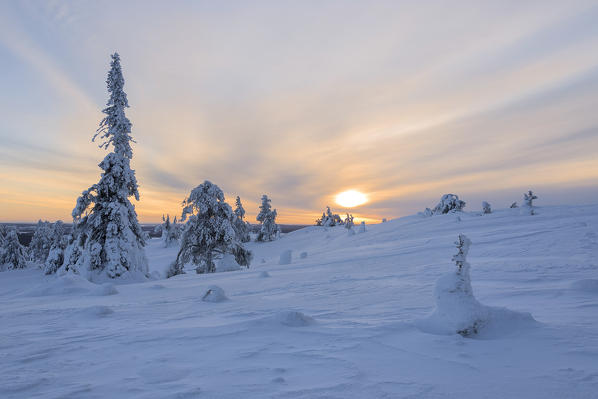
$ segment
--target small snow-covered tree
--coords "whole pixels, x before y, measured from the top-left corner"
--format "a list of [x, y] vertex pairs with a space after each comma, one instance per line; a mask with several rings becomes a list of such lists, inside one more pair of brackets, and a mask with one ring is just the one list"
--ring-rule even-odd
[[129, 196], [139, 200], [139, 192], [134, 170], [131, 169], [132, 149], [131, 123], [125, 115], [125, 109], [129, 106], [126, 94], [123, 89], [124, 83], [119, 56], [116, 52], [112, 57], [111, 65], [106, 83], [110, 96], [106, 107], [102, 112], [106, 114], [92, 140], [101, 139], [100, 147], [106, 149], [112, 145], [113, 149], [99, 165], [103, 172], [99, 181], [81, 194], [72, 213], [74, 221], [73, 239], [65, 254], [64, 270], [71, 270], [90, 279], [102, 276], [113, 278], [125, 275], [143, 278], [148, 275], [148, 266], [144, 251], [145, 240], [146, 236], [139, 225], [134, 206], [130, 201]]
[[482, 213], [484, 214], [488, 214], [492, 213], [491, 206], [488, 202], [484, 201], [482, 203]]
[[162, 230], [161, 238], [163, 242], [165, 247], [170, 247], [177, 244], [181, 234], [180, 229], [175, 216], [171, 224], [169, 215], [167, 215], [164, 222], [161, 226], [161, 232]]
[[256, 220], [260, 222], [260, 227], [256, 241], [271, 241], [276, 239], [280, 234], [280, 229], [276, 222], [277, 213], [276, 209], [272, 209], [270, 204], [271, 200], [264, 194], [262, 197], [262, 203], [259, 207], [260, 211], [256, 219]]
[[250, 227], [247, 222], [244, 221], [245, 211], [242, 204], [239, 196], [236, 197], [234, 213], [235, 217], [234, 222], [234, 227], [237, 235], [240, 241], [244, 243], [251, 241], [250, 234]]
[[0, 251], [0, 270], [5, 271], [3, 270], [22, 269], [27, 267], [26, 259], [26, 251], [19, 241], [16, 228], [7, 228]]
[[338, 225], [342, 225], [343, 224], [343, 220], [341, 218], [338, 214], [333, 214], [329, 206], [325, 207], [327, 208], [325, 212], [323, 212], [322, 217], [321, 219], [316, 220], [316, 225], [320, 226], [331, 227]]
[[538, 198], [530, 189], [528, 193], [524, 193], [524, 205], [523, 210], [525, 213], [529, 213], [530, 215], [534, 215], [535, 213], [535, 208], [533, 205], [533, 201]]
[[429, 215], [431, 213], [432, 215], [445, 214], [452, 212], [457, 212], [462, 211], [466, 204], [464, 201], [460, 200], [458, 196], [453, 194], [446, 194], [442, 196], [440, 201], [435, 208], [429, 212], [427, 207], [425, 214]]
[[168, 272], [168, 277], [184, 273], [184, 265], [190, 262], [196, 265], [196, 273], [209, 273], [217, 271], [214, 260], [227, 254], [232, 254], [239, 265], [248, 267], [252, 258], [252, 253], [243, 247], [237, 236], [233, 226], [234, 216], [232, 209], [226, 202], [222, 190], [216, 185], [207, 180], [191, 191], [190, 195], [183, 202], [182, 222], [188, 218], [181, 240], [180, 248], [176, 258]]
[[347, 213], [344, 222], [345, 228], [350, 230], [351, 229], [353, 228], [354, 224], [354, 216]]
[[53, 231], [52, 224], [47, 221], [43, 221], [39, 220], [37, 224], [29, 246], [29, 257], [31, 261], [42, 264], [46, 261], [53, 241]]

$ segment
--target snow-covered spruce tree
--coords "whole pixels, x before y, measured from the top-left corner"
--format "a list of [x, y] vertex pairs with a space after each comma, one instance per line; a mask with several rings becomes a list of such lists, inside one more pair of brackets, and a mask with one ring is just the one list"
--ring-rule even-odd
[[53, 227], [51, 223], [47, 221], [43, 221], [39, 220], [36, 226], [35, 230], [28, 248], [29, 252], [29, 258], [30, 260], [39, 264], [43, 264], [47, 259], [53, 240]]
[[492, 213], [491, 206], [488, 202], [484, 201], [482, 203], [482, 213], [485, 214], [490, 214]]
[[537, 199], [538, 197], [530, 190], [529, 189], [528, 193], [524, 193], [524, 205], [522, 209], [522, 211], [529, 214], [529, 215], [533, 215], [536, 213], [535, 212], [533, 204], [533, 200]]
[[260, 222], [260, 227], [256, 241], [271, 241], [276, 239], [280, 234], [280, 229], [275, 220], [276, 220], [277, 213], [276, 209], [272, 209], [270, 204], [271, 200], [264, 194], [262, 197], [262, 203], [260, 207], [259, 206], [260, 211], [256, 219], [256, 220]]
[[3, 271], [5, 270], [20, 269], [26, 268], [27, 265], [26, 260], [27, 256], [25, 248], [20, 244], [16, 228], [13, 227], [6, 230], [6, 234], [3, 240], [2, 247], [0, 250], [0, 270]]
[[234, 223], [234, 227], [239, 240], [244, 243], [251, 241], [250, 234], [250, 227], [247, 222], [244, 221], [245, 211], [243, 207], [239, 196], [236, 197], [234, 213], [235, 217]]
[[248, 267], [252, 258], [252, 252], [245, 249], [237, 236], [233, 226], [234, 214], [231, 207], [226, 203], [222, 190], [216, 185], [206, 181], [191, 191], [190, 195], [183, 202], [182, 222], [189, 218], [181, 239], [180, 248], [176, 258], [167, 274], [167, 278], [184, 272], [184, 265], [190, 262], [196, 265], [196, 273], [210, 273], [216, 271], [215, 259], [221, 258], [227, 254], [232, 254], [239, 265]]
[[104, 277], [113, 278], [124, 276], [128, 278], [145, 278], [148, 274], [148, 266], [144, 251], [145, 236], [139, 224], [134, 206], [130, 201], [129, 196], [139, 200], [138, 187], [134, 172], [131, 168], [132, 148], [131, 124], [125, 115], [125, 109], [129, 106], [126, 94], [123, 90], [124, 79], [122, 74], [119, 55], [116, 53], [112, 55], [111, 67], [106, 82], [110, 96], [106, 107], [102, 112], [106, 114], [92, 140], [101, 139], [100, 147], [106, 149], [113, 145], [113, 151], [109, 153], [99, 165], [103, 172], [99, 182], [83, 192], [79, 198], [72, 214], [74, 220], [73, 239], [65, 253], [65, 262], [62, 269], [66, 271], [70, 270], [83, 275], [91, 280]]
[[64, 225], [61, 221], [56, 221], [52, 227], [53, 233], [53, 241], [50, 248], [49, 254], [44, 265], [44, 270], [45, 274], [54, 274], [64, 262], [64, 252], [71, 238], [71, 235], [66, 235]]
[[442, 196], [440, 202], [436, 206], [436, 207], [430, 211], [434, 215], [442, 214], [446, 214], [450, 212], [457, 212], [462, 211], [466, 204], [464, 201], [460, 200], [458, 196], [453, 194], [446, 194]]

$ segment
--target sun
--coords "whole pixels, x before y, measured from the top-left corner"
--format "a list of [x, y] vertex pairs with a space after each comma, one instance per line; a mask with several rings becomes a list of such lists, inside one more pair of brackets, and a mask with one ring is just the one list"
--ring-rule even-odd
[[336, 203], [344, 208], [350, 208], [358, 206], [363, 204], [367, 202], [367, 196], [359, 191], [353, 190], [347, 190], [336, 195], [335, 199]]

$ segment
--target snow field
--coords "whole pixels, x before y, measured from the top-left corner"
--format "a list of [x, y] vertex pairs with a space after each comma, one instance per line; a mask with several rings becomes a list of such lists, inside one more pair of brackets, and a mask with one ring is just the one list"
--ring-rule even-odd
[[[160, 240], [152, 240], [147, 249], [150, 270], [157, 279], [143, 283], [96, 285], [75, 275], [47, 276], [33, 269], [5, 272], [0, 275], [0, 321], [0, 398], [65, 398], [354, 398], [595, 398], [598, 391], [598, 249], [598, 206], [538, 208], [535, 216], [520, 215], [518, 209], [494, 210], [492, 214], [450, 214], [431, 217], [411, 216], [368, 227], [364, 233], [349, 236], [343, 227], [311, 227], [298, 230], [272, 242], [247, 244], [254, 253], [254, 261], [248, 270], [198, 275], [192, 273], [159, 280], [176, 254], [178, 248], [164, 248]], [[436, 284], [440, 277], [454, 270], [454, 241], [461, 232], [473, 241], [468, 257], [473, 293], [482, 309], [492, 309], [491, 323], [475, 338], [465, 338], [447, 329], [447, 323], [432, 318], [436, 308]], [[221, 289], [226, 300], [210, 301], [202, 300], [209, 290]], [[291, 250], [292, 263], [279, 265], [281, 253]]]

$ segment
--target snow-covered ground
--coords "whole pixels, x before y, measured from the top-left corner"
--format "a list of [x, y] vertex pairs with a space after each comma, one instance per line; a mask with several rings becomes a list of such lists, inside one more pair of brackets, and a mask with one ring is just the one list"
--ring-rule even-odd
[[[36, 269], [0, 273], [0, 398], [463, 398], [598, 398], [598, 206], [539, 207], [537, 216], [523, 216], [518, 209], [509, 209], [482, 216], [470, 213], [429, 217], [411, 216], [368, 227], [366, 232], [349, 236], [344, 228], [309, 227], [284, 236], [278, 242], [249, 244], [255, 255], [250, 270], [204, 275], [190, 274], [138, 284], [97, 286], [75, 276], [45, 277]], [[434, 286], [441, 274], [454, 271], [454, 241], [463, 232], [473, 241], [469, 256], [474, 294], [482, 304], [530, 313], [536, 321], [500, 320], [474, 338], [429, 333], [424, 320], [434, 311]], [[147, 251], [151, 269], [160, 274], [174, 257], [178, 248], [163, 249], [159, 240], [152, 240]], [[278, 264], [285, 249], [292, 251], [291, 264]]]

